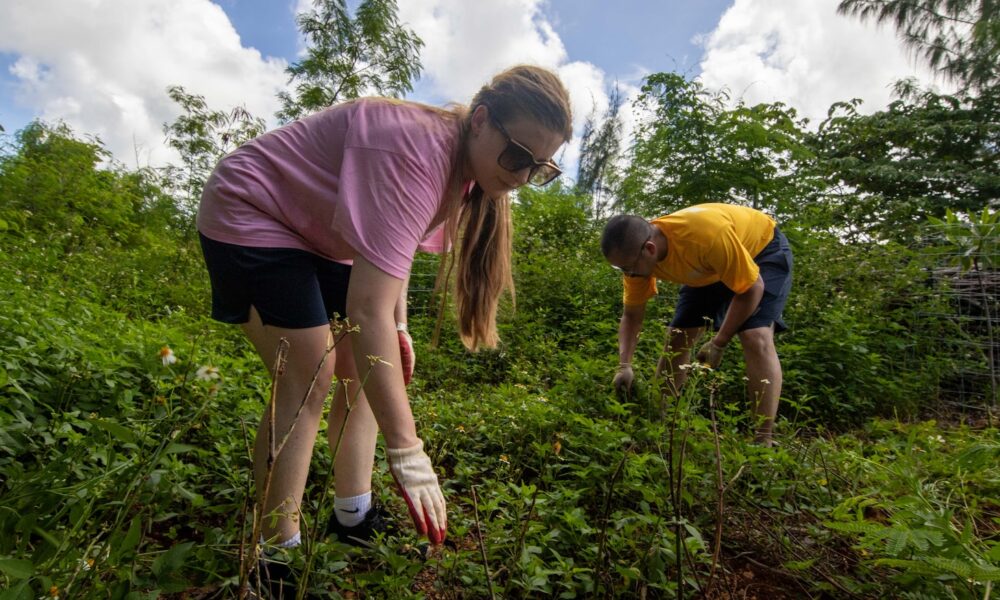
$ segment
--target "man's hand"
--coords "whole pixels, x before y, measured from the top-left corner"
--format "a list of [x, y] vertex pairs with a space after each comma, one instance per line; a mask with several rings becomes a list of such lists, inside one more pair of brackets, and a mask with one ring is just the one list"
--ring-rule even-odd
[[618, 393], [627, 393], [631, 390], [634, 380], [634, 374], [631, 365], [628, 363], [622, 363], [619, 366], [613, 381], [613, 385]]
[[391, 472], [408, 507], [418, 533], [427, 536], [432, 543], [438, 545], [443, 542], [446, 534], [447, 520], [444, 497], [429, 458], [423, 450], [423, 441], [410, 448], [386, 448], [386, 455]]
[[717, 346], [714, 342], [710, 340], [699, 349], [696, 355], [696, 360], [700, 363], [704, 364], [714, 369], [718, 368], [721, 362], [725, 347]]
[[397, 329], [400, 351], [402, 372], [405, 385], [409, 385], [412, 379], [415, 366], [415, 354], [413, 348], [412, 338], [408, 332], [407, 324], [401, 322], [397, 324]]

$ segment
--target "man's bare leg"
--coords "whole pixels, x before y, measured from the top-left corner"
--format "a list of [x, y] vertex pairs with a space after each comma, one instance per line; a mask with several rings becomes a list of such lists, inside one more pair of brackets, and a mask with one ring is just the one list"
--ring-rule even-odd
[[[691, 363], [691, 349], [704, 330], [703, 326], [695, 328], [670, 328], [666, 337], [663, 352], [658, 362], [655, 374], [655, 381], [662, 381], [662, 389], [666, 397], [674, 397], [679, 394], [687, 378], [687, 371], [679, 367]], [[666, 405], [661, 406], [662, 411], [666, 411]]]
[[774, 344], [773, 326], [745, 330], [739, 333], [743, 348], [746, 365], [746, 371], [749, 382], [748, 389], [752, 410], [755, 417], [755, 441], [766, 446], [772, 446], [773, 427], [778, 407], [782, 384], [782, 372], [780, 362]]

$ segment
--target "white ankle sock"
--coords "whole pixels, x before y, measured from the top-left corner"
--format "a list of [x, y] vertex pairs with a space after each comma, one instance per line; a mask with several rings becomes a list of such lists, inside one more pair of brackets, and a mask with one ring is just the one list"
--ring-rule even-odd
[[346, 527], [352, 527], [362, 522], [372, 504], [372, 494], [369, 492], [361, 495], [350, 497], [335, 497], [334, 502], [335, 516], [340, 524]]
[[[301, 532], [297, 532], [290, 538], [282, 542], [275, 542], [268, 545], [269, 547], [264, 550], [265, 554], [272, 554], [278, 550], [276, 549], [287, 549], [296, 547], [301, 545]], [[259, 543], [264, 544], [263, 535]]]

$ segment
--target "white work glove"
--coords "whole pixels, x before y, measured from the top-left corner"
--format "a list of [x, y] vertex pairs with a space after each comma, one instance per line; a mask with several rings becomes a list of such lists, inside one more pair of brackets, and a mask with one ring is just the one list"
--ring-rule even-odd
[[700, 347], [696, 355], [696, 360], [701, 363], [706, 365], [716, 370], [721, 363], [722, 358], [725, 347], [716, 346], [711, 340]]
[[390, 470], [407, 504], [416, 529], [420, 535], [426, 535], [433, 544], [440, 544], [444, 541], [447, 525], [445, 501], [429, 457], [423, 450], [423, 441], [410, 448], [385, 449]]
[[622, 393], [626, 393], [631, 390], [634, 380], [634, 374], [631, 365], [628, 363], [621, 363], [618, 368], [613, 380], [613, 385], [617, 392]]
[[404, 385], [409, 385], [412, 379], [415, 366], [415, 356], [412, 338], [408, 332], [407, 324], [401, 322], [396, 325], [400, 350], [401, 364], [403, 375]]

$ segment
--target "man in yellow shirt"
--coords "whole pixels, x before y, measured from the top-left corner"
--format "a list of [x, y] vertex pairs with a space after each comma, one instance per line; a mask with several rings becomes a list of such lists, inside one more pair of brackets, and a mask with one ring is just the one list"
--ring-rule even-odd
[[678, 390], [687, 376], [680, 366], [690, 362], [690, 348], [704, 331], [706, 320], [712, 320], [716, 334], [699, 349], [695, 359], [717, 369], [726, 346], [738, 334], [744, 350], [751, 403], [757, 420], [756, 441], [765, 445], [772, 444], [772, 430], [781, 390], [782, 370], [774, 345], [774, 332], [786, 329], [781, 315], [790, 290], [793, 258], [788, 242], [769, 216], [752, 208], [725, 204], [701, 204], [682, 209], [649, 222], [637, 216], [618, 215], [608, 221], [601, 240], [602, 252], [610, 264], [624, 273], [624, 309], [619, 328], [619, 367], [613, 382], [618, 390], [629, 390], [634, 378], [631, 362], [643, 324], [647, 301], [657, 293], [656, 279], [682, 284], [675, 314], [656, 374], [671, 379]]

